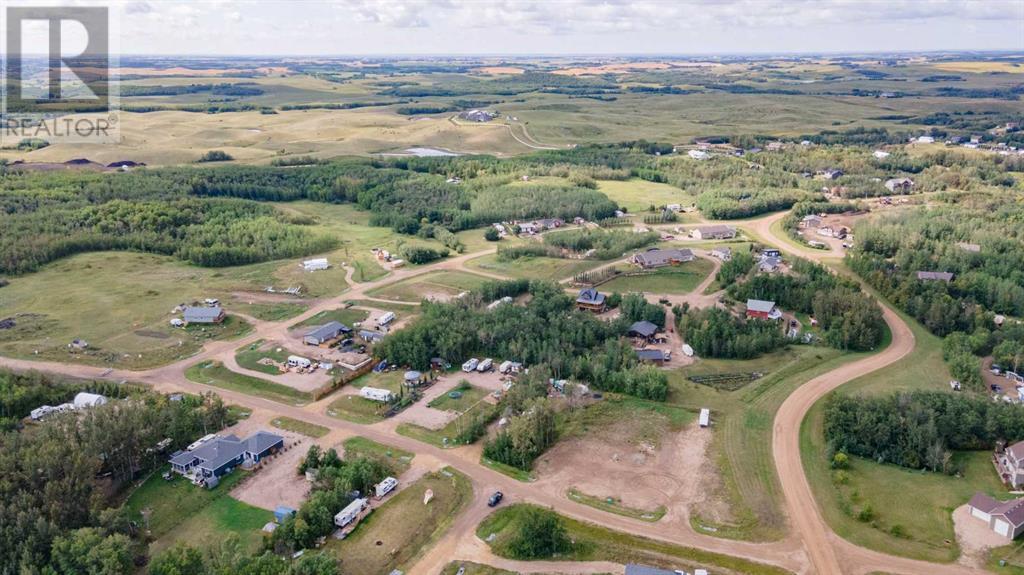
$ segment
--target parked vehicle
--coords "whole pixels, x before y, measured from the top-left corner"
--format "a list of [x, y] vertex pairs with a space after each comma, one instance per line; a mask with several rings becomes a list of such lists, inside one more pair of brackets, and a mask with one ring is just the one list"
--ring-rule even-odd
[[496, 507], [502, 501], [503, 497], [503, 493], [501, 491], [497, 491], [488, 499], [488, 507]]
[[463, 372], [470, 373], [477, 369], [479, 362], [476, 358], [471, 358], [465, 362], [462, 367]]
[[489, 371], [493, 368], [493, 361], [491, 358], [487, 358], [477, 364], [479, 365], [476, 368], [477, 371], [483, 373]]

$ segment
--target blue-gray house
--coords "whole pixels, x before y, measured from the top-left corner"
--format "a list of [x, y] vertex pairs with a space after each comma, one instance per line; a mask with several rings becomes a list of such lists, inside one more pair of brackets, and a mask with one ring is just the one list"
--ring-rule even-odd
[[284, 437], [265, 431], [259, 431], [242, 441], [233, 435], [215, 438], [189, 451], [177, 452], [170, 460], [173, 471], [183, 475], [194, 475], [200, 478], [219, 478], [241, 465], [249, 466], [254, 465], [267, 456], [275, 453], [284, 447]]

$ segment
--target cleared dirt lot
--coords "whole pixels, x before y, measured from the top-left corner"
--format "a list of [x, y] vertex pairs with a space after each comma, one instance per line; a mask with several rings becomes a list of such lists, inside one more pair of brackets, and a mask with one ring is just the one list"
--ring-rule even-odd
[[702, 502], [705, 496], [701, 488], [706, 481], [705, 475], [714, 473], [714, 467], [708, 463], [706, 452], [713, 433], [693, 423], [681, 431], [664, 433], [657, 443], [635, 440], [636, 421], [630, 419], [590, 432], [583, 436], [562, 441], [542, 457], [536, 468], [539, 479], [536, 484], [540, 489], [565, 497], [566, 490], [574, 487], [585, 494], [601, 498], [612, 497], [621, 500], [622, 506], [650, 512], [664, 506], [666, 512], [663, 522], [688, 522], [690, 506]]
[[984, 567], [986, 560], [987, 551], [992, 548], [1006, 545], [1008, 540], [989, 529], [986, 523], [971, 516], [966, 504], [955, 509], [952, 515], [957, 540], [961, 548], [961, 556], [958, 563], [975, 567]]
[[[264, 461], [258, 471], [231, 492], [231, 496], [250, 505], [273, 511], [279, 504], [297, 509], [308, 494], [310, 483], [296, 472], [299, 463], [312, 443], [309, 439], [297, 434], [274, 428], [268, 425], [249, 425], [252, 429], [248, 431], [235, 431], [240, 437], [259, 429], [267, 430], [285, 437], [285, 450], [272, 458]], [[242, 428], [244, 424], [238, 424], [237, 428]]]

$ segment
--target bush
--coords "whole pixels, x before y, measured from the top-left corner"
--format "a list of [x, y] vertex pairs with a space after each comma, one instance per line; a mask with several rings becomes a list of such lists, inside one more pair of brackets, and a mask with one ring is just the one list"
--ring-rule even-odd
[[507, 543], [507, 548], [510, 556], [515, 559], [526, 560], [550, 558], [569, 551], [572, 545], [562, 520], [555, 512], [550, 510], [531, 506], [524, 508], [512, 526], [513, 532]]
[[488, 227], [484, 233], [484, 237], [486, 241], [495, 242], [500, 240], [500, 235], [497, 229], [493, 227]]
[[206, 153], [197, 160], [198, 163], [232, 161], [234, 158], [225, 152], [220, 150], [211, 150]]

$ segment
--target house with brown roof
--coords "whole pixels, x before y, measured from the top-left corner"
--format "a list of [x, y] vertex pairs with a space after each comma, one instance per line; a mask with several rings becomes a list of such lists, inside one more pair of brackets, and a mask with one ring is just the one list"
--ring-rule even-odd
[[1007, 501], [1000, 501], [986, 494], [978, 492], [967, 502], [971, 517], [985, 522], [991, 530], [1011, 540], [1015, 539], [1024, 529], [1024, 497]]

